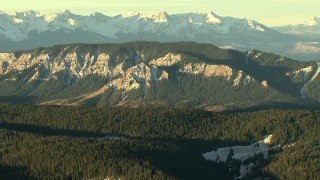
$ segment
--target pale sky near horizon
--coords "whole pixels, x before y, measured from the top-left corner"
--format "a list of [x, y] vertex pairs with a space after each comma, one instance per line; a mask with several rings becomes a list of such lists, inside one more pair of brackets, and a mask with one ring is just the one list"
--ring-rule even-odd
[[315, 16], [320, 17], [320, 0], [156, 0], [75, 0], [0, 0], [0, 10], [9, 13], [11, 13], [15, 11], [20, 12], [28, 10], [32, 10], [39, 11], [44, 14], [49, 14], [61, 11], [67, 9], [76, 14], [87, 15], [95, 12], [99, 12], [107, 15], [112, 16], [126, 12], [135, 11], [143, 13], [153, 13], [162, 11], [166, 11], [170, 14], [193, 12], [206, 12], [211, 11], [221, 16], [230, 16], [238, 18], [246, 18], [255, 20], [268, 26], [275, 26], [299, 23]]

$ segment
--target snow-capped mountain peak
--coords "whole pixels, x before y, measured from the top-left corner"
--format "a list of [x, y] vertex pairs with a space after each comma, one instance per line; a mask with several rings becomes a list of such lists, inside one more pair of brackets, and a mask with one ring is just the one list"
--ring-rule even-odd
[[54, 21], [59, 17], [64, 17], [61, 19], [64, 19], [73, 15], [69, 10], [63, 10], [63, 11], [56, 13], [50, 14], [45, 16], [44, 20], [49, 23], [50, 22]]
[[44, 15], [42, 13], [38, 11], [29, 10], [24, 12], [24, 16], [31, 16], [40, 17]]
[[137, 16], [141, 15], [139, 14], [141, 13], [135, 11], [133, 12], [128, 12], [121, 14], [122, 19], [123, 18], [127, 18]]
[[69, 16], [73, 14], [69, 11], [71, 10], [66, 9], [58, 13], [61, 14]]
[[[15, 11], [12, 13], [7, 15], [9, 15], [14, 17], [18, 16], [19, 13]], [[0, 14], [1, 14], [1, 13], [0, 12]]]
[[12, 13], [8, 14], [9, 13], [1, 12], [0, 10], [0, 14], [1, 14], [13, 17], [19, 18], [34, 17], [43, 17], [44, 15], [40, 12], [39, 11], [27, 10], [28, 11], [20, 12], [16, 12], [16, 11]]
[[215, 33], [228, 35], [230, 28], [237, 29], [244, 31], [265, 31], [265, 26], [262, 25], [254, 21], [229, 17], [222, 17], [212, 12], [202, 13], [196, 13], [176, 14], [170, 15], [164, 11], [157, 13], [145, 14], [137, 12], [132, 12], [126, 13], [113, 17], [106, 16], [100, 13], [97, 13], [86, 16], [77, 15], [72, 13], [68, 10], [64, 10], [60, 12], [47, 15], [43, 15], [39, 12], [33, 11], [27, 11], [10, 15], [3, 13], [0, 19], [0, 35], [12, 41], [20, 41], [28, 38], [29, 32], [34, 31], [38, 32], [40, 34], [47, 31], [54, 32], [61, 29], [75, 30], [76, 27], [81, 30], [100, 35], [105, 37], [118, 39], [119, 37], [115, 34], [124, 33], [137, 33], [150, 32], [158, 34], [165, 34], [170, 36], [195, 38], [197, 33], [206, 33], [210, 34]]
[[[288, 34], [296, 34], [298, 35], [303, 34], [314, 35], [318, 36], [320, 33], [320, 18], [318, 17], [312, 17], [304, 21], [288, 25], [284, 26], [276, 27], [274, 27], [274, 29]], [[317, 38], [314, 42], [318, 42]], [[314, 47], [311, 48], [314, 49]]]
[[139, 19], [151, 19], [155, 22], [160, 23], [168, 22], [168, 16], [169, 16], [167, 12], [166, 11], [162, 11], [162, 12], [150, 14], [142, 14]]
[[68, 10], [63, 10], [63, 11], [45, 16], [44, 21], [50, 24], [55, 24], [56, 26], [60, 26], [65, 27], [65, 24], [73, 26], [75, 26], [79, 25], [77, 18], [77, 15], [73, 14]]
[[320, 25], [320, 18], [316, 17], [310, 17], [309, 19], [292, 24], [284, 26], [286, 27], [290, 27], [303, 26], [310, 27], [318, 25]]
[[312, 17], [314, 18], [311, 18], [307, 20], [303, 23], [305, 26], [312, 26], [319, 25], [320, 23], [320, 18], [316, 17]]
[[206, 19], [207, 17], [206, 23], [211, 24], [221, 24], [222, 22], [219, 16], [213, 13], [214, 12], [209, 12], [208, 11], [207, 15]]
[[[17, 13], [12, 15], [4, 14], [0, 14], [0, 40], [4, 40], [0, 43], [0, 50], [7, 51], [32, 48], [41, 46], [42, 47], [50, 46], [59, 44], [82, 43], [114, 43], [140, 40], [165, 42], [170, 41], [193, 41], [209, 43], [213, 43], [219, 46], [230, 47], [248, 50], [248, 49], [257, 48], [255, 43], [247, 46], [247, 39], [254, 39], [259, 42], [259, 38], [268, 39], [272, 39], [272, 35], [278, 33], [257, 22], [252, 20], [221, 16], [213, 12], [195, 13], [169, 14], [167, 12], [147, 13], [131, 12], [113, 16], [107, 16], [100, 13], [96, 13], [88, 15], [80, 15], [74, 14], [68, 10], [65, 10], [60, 12], [44, 15], [38, 12], [32, 11]], [[245, 43], [244, 41], [232, 38], [239, 37], [246, 39]]]

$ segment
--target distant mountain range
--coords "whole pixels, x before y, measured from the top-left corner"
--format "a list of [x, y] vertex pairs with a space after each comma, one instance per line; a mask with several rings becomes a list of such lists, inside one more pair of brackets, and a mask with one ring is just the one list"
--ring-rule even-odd
[[[320, 18], [316, 17], [313, 17], [303, 22], [291, 25], [284, 26], [278, 27], [274, 27], [274, 29], [278, 30], [285, 33], [295, 34], [312, 35], [318, 35], [319, 38], [320, 36]], [[319, 42], [319, 39], [318, 40]]]
[[296, 61], [285, 57], [256, 50], [247, 52], [224, 49], [208, 44], [199, 44], [191, 42], [159, 43], [151, 42], [133, 42], [121, 44], [107, 44], [91, 45], [81, 44], [56, 46], [49, 48], [41, 48], [25, 51], [19, 51], [12, 53], [0, 53], [0, 100], [10, 102], [30, 102], [40, 104], [71, 105], [116, 106], [125, 106], [134, 107], [148, 105], [154, 105], [174, 107], [198, 107], [218, 109], [253, 106], [271, 104], [317, 104], [320, 99], [320, 74], [319, 62], [312, 61], [308, 62]]
[[296, 34], [284, 34], [292, 31], [277, 28], [283, 32], [268, 28], [262, 24], [252, 20], [229, 17], [222, 17], [212, 12], [202, 13], [194, 13], [176, 14], [170, 15], [165, 12], [150, 14], [144, 14], [135, 12], [122, 14], [112, 17], [106, 16], [100, 13], [95, 13], [88, 16], [77, 15], [67, 10], [61, 12], [48, 15], [44, 15], [39, 12], [31, 11], [9, 14], [0, 11], [0, 51], [4, 52], [31, 49], [41, 47], [47, 47], [60, 44], [83, 43], [120, 43], [132, 41], [154, 41], [165, 42], [190, 41], [213, 44], [223, 48], [231, 48], [244, 51], [248, 50], [257, 49], [282, 55], [301, 60], [312, 60], [319, 59], [320, 50], [317, 36], [304, 36]]

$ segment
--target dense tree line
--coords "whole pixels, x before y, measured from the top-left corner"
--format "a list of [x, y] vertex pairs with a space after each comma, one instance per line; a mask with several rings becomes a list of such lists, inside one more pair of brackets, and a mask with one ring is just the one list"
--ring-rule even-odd
[[235, 112], [211, 112], [194, 109], [187, 110], [170, 108], [171, 109], [161, 108], [116, 108], [70, 107], [48, 106], [12, 105], [3, 105], [2, 103], [0, 119], [2, 123], [12, 123], [26, 125], [33, 125], [41, 127], [47, 127], [62, 130], [68, 130], [110, 134], [117, 133], [133, 137], [156, 138], [171, 138], [228, 140], [229, 139], [241, 141], [261, 139], [264, 134], [276, 134], [274, 142], [282, 145], [294, 142], [307, 133], [310, 134], [314, 128], [318, 126], [318, 116], [320, 115], [318, 111], [304, 110], [280, 110], [275, 109], [252, 112], [243, 112], [239, 113]]
[[[124, 108], [61, 107], [57, 106], [39, 106], [0, 104], [0, 111], [0, 169], [1, 177], [18, 177], [44, 179], [60, 179], [103, 178], [110, 177], [128, 179], [232, 179], [239, 174], [239, 162], [230, 159], [227, 163], [221, 164], [204, 160], [201, 154], [219, 147], [238, 145], [247, 145], [254, 141], [261, 140], [263, 135], [273, 134], [272, 144], [287, 148], [265, 163], [255, 172], [254, 176], [271, 177], [285, 179], [308, 177], [308, 179], [317, 179], [319, 168], [319, 145], [320, 111], [312, 110], [288, 110], [274, 109], [249, 112], [211, 112], [193, 109], [138, 108], [134, 109]], [[231, 172], [229, 166], [234, 167]], [[287, 146], [294, 143], [292, 147]]]

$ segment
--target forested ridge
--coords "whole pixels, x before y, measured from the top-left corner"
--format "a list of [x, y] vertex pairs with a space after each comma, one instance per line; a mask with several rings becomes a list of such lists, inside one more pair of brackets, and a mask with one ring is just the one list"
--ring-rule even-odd
[[231, 104], [235, 104], [233, 108], [237, 109], [239, 104], [245, 107], [250, 107], [262, 104], [283, 103], [301, 105], [319, 105], [319, 90], [318, 63], [314, 61], [302, 62], [278, 55], [257, 50], [253, 50], [249, 52], [242, 52], [229, 49], [222, 49], [214, 45], [189, 42], [180, 42], [164, 43], [137, 41], [128, 43], [114, 44], [79, 44], [59, 45], [48, 48], [41, 48], [25, 51], [18, 51], [10, 53], [3, 53], [0, 58], [0, 102], [63, 105], [120, 106], [133, 107], [151, 103], [165, 107], [204, 107]]
[[300, 110], [272, 109], [256, 111], [232, 112], [210, 112], [196, 109], [138, 108], [134, 109], [119, 107], [110, 108], [44, 106], [0, 104], [0, 176], [4, 179], [102, 179], [106, 178], [137, 179], [234, 179], [237, 172], [229, 171], [227, 164], [207, 161], [202, 157], [203, 153], [222, 147], [237, 145], [246, 145], [262, 139], [263, 135], [272, 134], [273, 138], [272, 143], [280, 149], [277, 154], [257, 167], [248, 178], [259, 177], [269, 177], [273, 179], [319, 179], [320, 163], [319, 133], [320, 123], [320, 110]]

